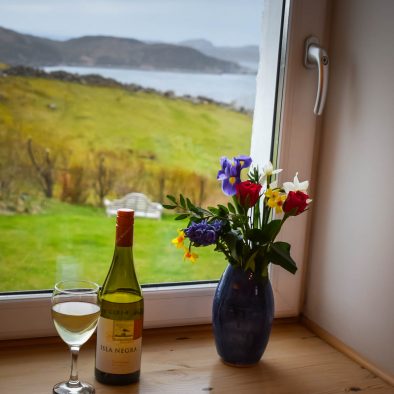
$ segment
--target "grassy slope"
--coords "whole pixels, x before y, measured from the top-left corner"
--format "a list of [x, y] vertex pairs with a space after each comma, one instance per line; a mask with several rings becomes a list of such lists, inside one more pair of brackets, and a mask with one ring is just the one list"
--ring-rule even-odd
[[[153, 154], [156, 158], [155, 163], [159, 166], [183, 166], [202, 174], [215, 174], [218, 166], [218, 156], [224, 155], [231, 156], [241, 153], [248, 153], [250, 144], [251, 120], [249, 116], [213, 105], [197, 105], [180, 100], [170, 100], [154, 94], [128, 92], [122, 89], [88, 86], [72, 83], [34, 78], [10, 77], [0, 79], [0, 89], [2, 93], [0, 104], [0, 127], [10, 132], [14, 129], [19, 129], [25, 137], [31, 136], [35, 142], [51, 148], [71, 149], [73, 158], [78, 160], [85, 159], [87, 149], [100, 150], [111, 150], [119, 152], [132, 150], [138, 154]], [[51, 103], [57, 105], [55, 110], [48, 108]]]
[[[119, 89], [94, 87], [49, 80], [17, 77], [0, 78], [0, 137], [19, 129], [24, 137], [32, 136], [35, 142], [53, 149], [60, 148], [72, 152], [73, 159], [77, 161], [86, 160], [86, 153], [88, 149], [124, 151], [131, 148], [136, 155], [155, 154], [157, 167], [184, 166], [199, 173], [214, 176], [218, 168], [218, 157], [222, 155], [230, 156], [249, 152], [251, 117], [212, 105], [197, 105], [179, 100], [169, 100], [154, 94], [132, 93]], [[53, 201], [45, 214], [33, 215], [0, 216], [0, 291], [30, 289], [51, 288], [55, 280], [77, 272], [84, 276], [102, 283], [112, 257], [114, 232], [114, 220], [106, 217], [100, 210], [57, 203]], [[206, 249], [201, 250], [201, 262], [194, 265], [182, 261], [182, 253], [169, 244], [181, 224], [166, 216], [162, 221], [136, 220], [135, 254], [139, 276], [142, 283], [218, 278], [224, 267], [223, 257], [212, 253]], [[47, 108], [50, 103], [56, 104], [57, 110]], [[124, 162], [125, 171], [128, 164]]]
[[[0, 291], [52, 288], [54, 283], [58, 280], [77, 276], [87, 278], [102, 283], [109, 268], [113, 252], [115, 219], [106, 217], [100, 209], [71, 205], [50, 201], [44, 214], [31, 216], [27, 215], [0, 216], [0, 226], [2, 234], [0, 238]], [[182, 250], [177, 250], [170, 242], [177, 234], [177, 228], [182, 227], [182, 223], [174, 221], [172, 216], [164, 216], [162, 220], [153, 220], [136, 218], [135, 225], [134, 251], [137, 273], [141, 283], [186, 281], [190, 280], [217, 279], [225, 267], [224, 257], [205, 248], [198, 251], [201, 259], [195, 264], [183, 260]]]

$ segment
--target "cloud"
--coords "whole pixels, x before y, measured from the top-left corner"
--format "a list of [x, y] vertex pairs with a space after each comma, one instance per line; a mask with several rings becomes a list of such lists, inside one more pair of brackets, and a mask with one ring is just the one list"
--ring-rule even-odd
[[0, 25], [23, 32], [55, 38], [62, 37], [67, 38], [85, 35], [93, 35], [102, 34], [137, 38], [145, 40], [158, 40], [172, 42], [176, 42], [192, 38], [204, 38], [220, 45], [231, 45], [258, 44], [260, 37], [260, 25], [262, 5], [262, 0], [117, 0], [16, 0], [10, 1], [0, 0]]

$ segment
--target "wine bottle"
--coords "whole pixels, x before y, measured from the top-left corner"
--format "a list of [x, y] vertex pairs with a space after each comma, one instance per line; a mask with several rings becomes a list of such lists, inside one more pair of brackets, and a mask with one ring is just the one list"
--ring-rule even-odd
[[112, 263], [100, 293], [100, 299], [101, 309], [97, 331], [96, 359], [95, 374], [97, 380], [102, 383], [112, 385], [124, 385], [137, 382], [140, 375], [143, 314], [143, 295], [135, 271], [132, 251], [133, 239], [134, 211], [125, 209], [117, 210], [116, 229], [116, 243]]

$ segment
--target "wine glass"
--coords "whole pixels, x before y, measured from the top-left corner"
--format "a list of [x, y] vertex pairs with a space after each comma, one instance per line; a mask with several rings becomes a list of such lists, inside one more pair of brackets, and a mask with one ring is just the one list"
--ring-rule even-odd
[[62, 394], [88, 394], [95, 393], [94, 387], [88, 383], [82, 382], [78, 379], [77, 362], [80, 348], [91, 336], [95, 330], [100, 312], [98, 292], [99, 294], [99, 287], [96, 283], [85, 281], [73, 280], [75, 281], [62, 281], [56, 284], [51, 298], [52, 304], [52, 318], [57, 331], [62, 339], [70, 348], [72, 358], [71, 367], [71, 372], [69, 380], [56, 384], [53, 388], [53, 393]]

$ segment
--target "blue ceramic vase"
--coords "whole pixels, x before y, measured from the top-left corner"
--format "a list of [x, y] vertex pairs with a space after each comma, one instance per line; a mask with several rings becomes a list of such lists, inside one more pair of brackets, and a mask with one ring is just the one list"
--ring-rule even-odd
[[237, 366], [246, 366], [256, 364], [262, 357], [269, 339], [274, 313], [274, 299], [271, 284], [268, 278], [257, 275], [249, 270], [245, 271], [239, 267], [228, 265], [218, 284], [213, 302], [213, 330], [218, 354], [225, 363]]

